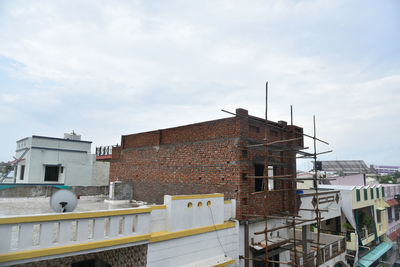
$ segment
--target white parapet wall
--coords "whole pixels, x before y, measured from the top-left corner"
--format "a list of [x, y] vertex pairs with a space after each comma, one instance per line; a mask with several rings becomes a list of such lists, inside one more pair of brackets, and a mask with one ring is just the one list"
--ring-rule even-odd
[[173, 196], [165, 196], [165, 204], [122, 209], [104, 210], [85, 212], [57, 213], [53, 214], [13, 215], [0, 217], [0, 266], [6, 266], [34, 261], [51, 260], [64, 257], [148, 244], [147, 266], [238, 266], [239, 234], [238, 223], [235, 219], [235, 201], [224, 201], [224, 194], [209, 194], [207, 195]]
[[237, 221], [233, 221], [235, 214], [235, 201], [224, 201], [224, 194], [209, 194], [205, 195], [192, 195], [170, 196], [164, 196], [165, 208], [163, 212], [163, 206], [156, 206], [152, 213], [155, 219], [152, 223], [152, 230], [157, 230], [160, 232], [153, 232], [150, 241], [147, 259], [148, 266], [212, 266], [216, 265], [221, 266], [237, 266], [239, 245], [238, 225]]

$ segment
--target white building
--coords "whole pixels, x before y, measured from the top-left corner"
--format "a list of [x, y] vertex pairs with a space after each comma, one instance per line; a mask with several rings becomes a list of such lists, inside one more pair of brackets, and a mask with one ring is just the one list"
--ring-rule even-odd
[[17, 141], [16, 156], [18, 163], [15, 169], [14, 183], [39, 184], [61, 184], [73, 186], [108, 185], [109, 163], [105, 162], [96, 162], [94, 154], [91, 154], [91, 141], [81, 141], [80, 135], [72, 134], [65, 134], [63, 138], [59, 138], [40, 136], [35, 135]]

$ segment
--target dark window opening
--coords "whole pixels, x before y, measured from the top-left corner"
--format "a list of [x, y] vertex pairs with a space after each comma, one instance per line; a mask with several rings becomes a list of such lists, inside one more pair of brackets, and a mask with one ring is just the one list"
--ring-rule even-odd
[[377, 210], [377, 223], [381, 223], [382, 221], [382, 216], [381, 215], [382, 211], [381, 210]]
[[92, 259], [90, 260], [86, 260], [74, 263], [71, 264], [71, 267], [111, 267], [111, 265], [99, 259]]
[[398, 221], [399, 219], [399, 205], [396, 205], [394, 209], [395, 209], [395, 220]]
[[271, 129], [270, 131], [270, 135], [273, 136], [278, 137], [279, 136], [279, 132], [275, 130]]
[[367, 189], [364, 189], [364, 200], [367, 200], [368, 198], [367, 193]]
[[58, 181], [59, 177], [59, 172], [60, 167], [58, 166], [45, 166], [45, 177], [44, 181]]
[[260, 132], [260, 128], [256, 126], [250, 126], [250, 131], [258, 133]]
[[257, 260], [253, 261], [253, 266], [256, 267], [267, 267], [265, 266], [272, 267], [278, 267], [280, 266], [278, 262], [280, 261], [279, 251], [280, 250], [277, 249], [269, 251], [269, 255], [272, 254], [272, 256], [269, 256], [269, 260], [277, 261], [275, 262], [270, 262], [267, 264], [264, 262], [263, 261], [265, 258], [265, 252], [261, 251], [257, 251], [253, 252], [254, 259], [255, 258], [260, 260]]
[[389, 206], [387, 209], [388, 219], [388, 221], [391, 222], [393, 221], [392, 210], [391, 206], [390, 208]]
[[25, 165], [21, 165], [20, 172], [20, 180], [23, 180], [24, 178]]
[[[255, 178], [255, 192], [260, 191], [262, 191], [264, 189], [263, 186], [263, 178]], [[254, 166], [255, 170], [255, 176], [263, 176], [264, 174], [264, 165], [257, 164]]]

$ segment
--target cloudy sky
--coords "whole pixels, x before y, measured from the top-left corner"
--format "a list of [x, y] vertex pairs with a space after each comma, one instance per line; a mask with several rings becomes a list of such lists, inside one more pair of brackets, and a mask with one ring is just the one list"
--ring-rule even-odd
[[[119, 143], [120, 135], [227, 117], [220, 109], [234, 110], [239, 107], [248, 109], [250, 114], [262, 117], [264, 113], [264, 82], [269, 81], [269, 112], [271, 120], [290, 120], [290, 104], [294, 109], [294, 123], [303, 127], [306, 133], [312, 133], [312, 116], [316, 115], [318, 136], [329, 142], [330, 146], [319, 146], [320, 151], [331, 149], [335, 151], [321, 159], [363, 159], [368, 164], [383, 164], [400, 165], [400, 1], [377, 1], [285, 1], [102, 1], [0, 1], [0, 161], [10, 161], [15, 151], [15, 141], [26, 136], [39, 135], [59, 137], [73, 130], [94, 143], [92, 147]], [[311, 168], [308, 160], [298, 163], [301, 169]]]

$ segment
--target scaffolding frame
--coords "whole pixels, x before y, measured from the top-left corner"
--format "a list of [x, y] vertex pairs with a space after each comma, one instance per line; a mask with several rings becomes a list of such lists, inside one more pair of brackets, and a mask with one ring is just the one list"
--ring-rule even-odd
[[[263, 231], [255, 232], [255, 235], [264, 234], [265, 240], [265, 256], [263, 260], [256, 258], [241, 256], [245, 261], [247, 267], [249, 261], [263, 261], [268, 267], [268, 263], [286, 264], [293, 266], [317, 266], [321, 265], [320, 234], [321, 220], [323, 219], [320, 212], [328, 212], [319, 208], [318, 171], [316, 167], [317, 157], [319, 155], [332, 152], [332, 150], [317, 153], [317, 141], [329, 145], [329, 143], [317, 137], [315, 115], [313, 117], [313, 135], [302, 133], [301, 137], [287, 139], [269, 142], [269, 127], [277, 127], [268, 123], [268, 82], [266, 82], [265, 93], [265, 102], [264, 139], [262, 143], [248, 145], [247, 148], [253, 148], [257, 147], [264, 148], [264, 169], [263, 176], [245, 176], [252, 179], [262, 178], [264, 190], [251, 194], [263, 194], [263, 203], [264, 215], [244, 215], [247, 216], [264, 217], [265, 225]], [[296, 196], [297, 182], [303, 182], [306, 180], [312, 180], [315, 193], [313, 193], [312, 204], [314, 208], [308, 210], [315, 213], [315, 217], [311, 219], [303, 219], [297, 215], [300, 208], [296, 207], [293, 214], [285, 213], [281, 213], [269, 208], [268, 201], [271, 192], [283, 192], [287, 191]], [[291, 228], [293, 232], [293, 238], [289, 238], [282, 243], [280, 247], [293, 253], [293, 262], [291, 257], [291, 261], [287, 262], [273, 260], [269, 259], [269, 234], [285, 228]], [[284, 151], [288, 152], [288, 156], [284, 157], [291, 159], [289, 167], [288, 175], [277, 175], [269, 176], [268, 172], [269, 168], [269, 158], [272, 157], [284, 158], [281, 156], [270, 155], [269, 151], [269, 147], [277, 144], [287, 144], [283, 149], [278, 151]], [[317, 227], [317, 241], [309, 240], [296, 239], [296, 226], [311, 221], [316, 221]], [[314, 162], [314, 171], [313, 178], [296, 178], [296, 158], [312, 158]], [[304, 254], [307, 252], [302, 250], [303, 256], [303, 262], [301, 265], [297, 256], [297, 241], [300, 241], [303, 246], [307, 242], [317, 246], [316, 257], [314, 257], [314, 253]], [[313, 139], [313, 153], [302, 152], [303, 156], [297, 157], [296, 154], [309, 147], [295, 147], [294, 142], [305, 137]], [[274, 190], [269, 190], [269, 180], [285, 181], [291, 184], [290, 188]], [[269, 229], [268, 226], [269, 219], [281, 219], [286, 220], [287, 224]], [[248, 220], [245, 225], [247, 237], [245, 246], [246, 256], [248, 252]], [[291, 126], [293, 126], [293, 110], [291, 105], [290, 108]], [[237, 114], [222, 110], [227, 113], [238, 116], [242, 116]], [[294, 130], [292, 127], [290, 136], [294, 136]], [[246, 118], [253, 119], [259, 122], [262, 120], [249, 117]], [[286, 243], [291, 245], [285, 248]], [[305, 258], [309, 258], [305, 263]]]

